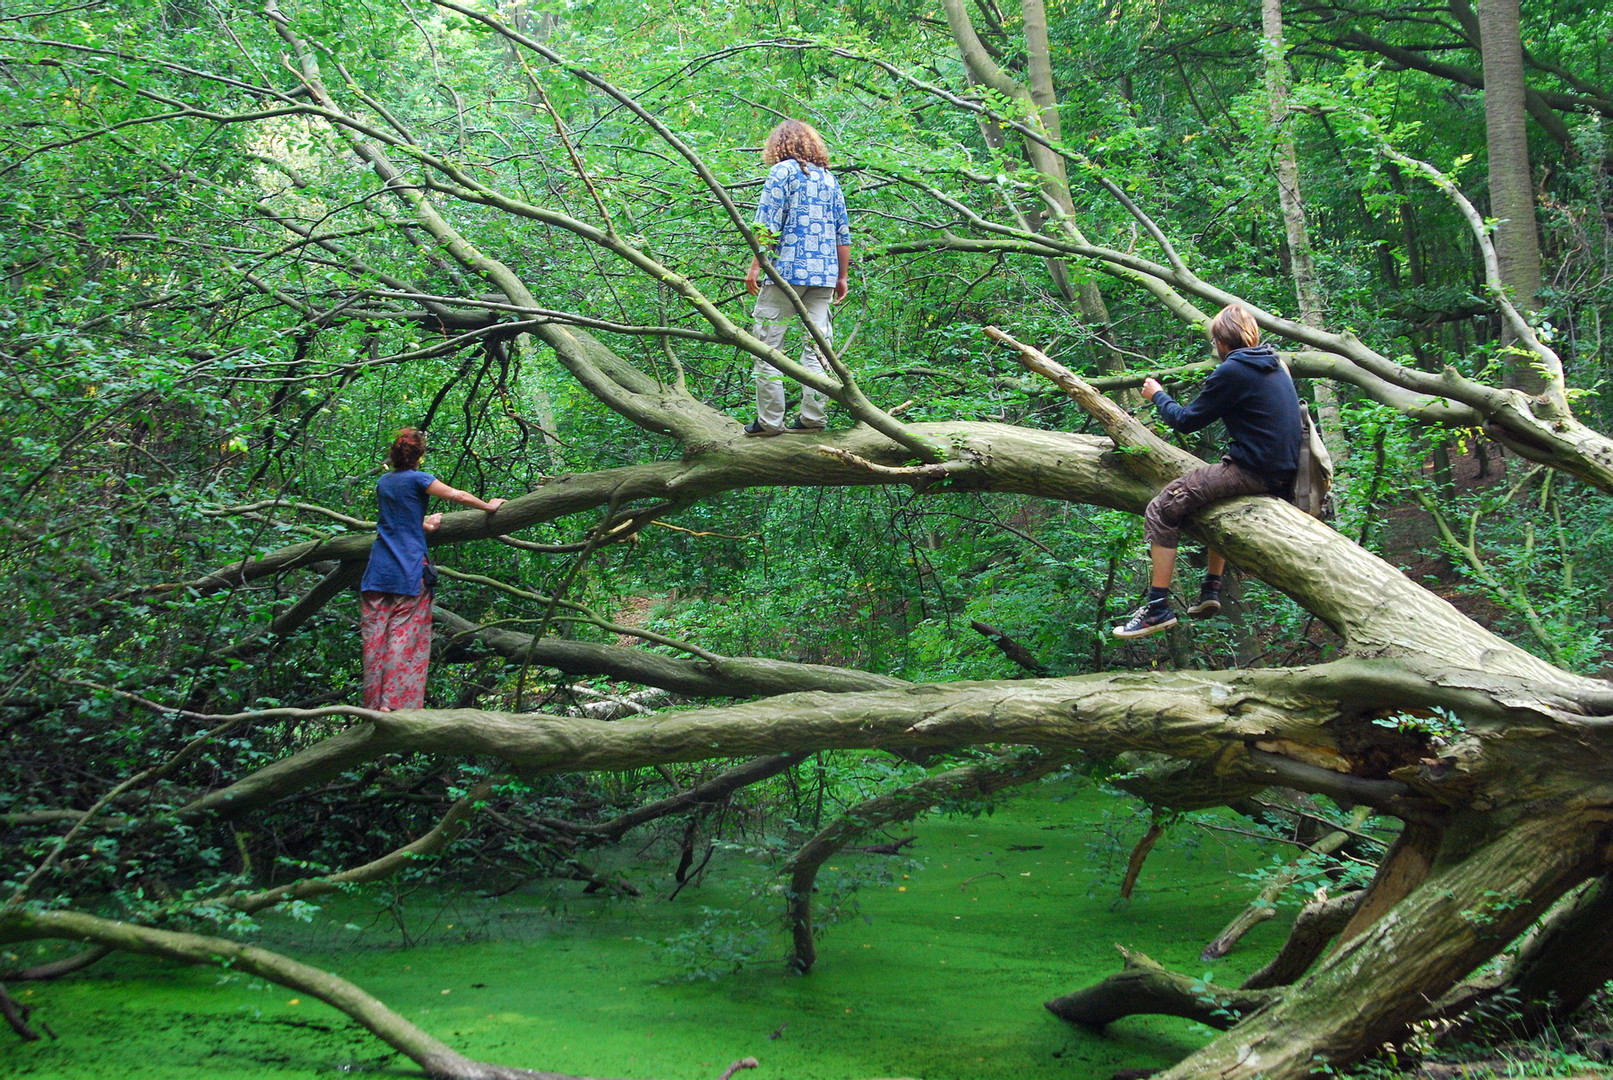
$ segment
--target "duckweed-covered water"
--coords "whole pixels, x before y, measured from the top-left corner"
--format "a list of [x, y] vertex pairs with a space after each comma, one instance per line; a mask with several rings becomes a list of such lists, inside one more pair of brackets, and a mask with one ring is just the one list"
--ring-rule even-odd
[[[1241, 875], [1274, 857], [1234, 834], [1178, 825], [1154, 849], [1130, 904], [1114, 900], [1125, 857], [1145, 824], [1113, 795], [1066, 779], [1021, 795], [988, 817], [938, 817], [919, 823], [901, 857], [843, 853], [822, 874], [825, 904], [839, 879], [861, 878], [855, 904], [821, 939], [819, 966], [806, 978], [785, 973], [782, 925], [762, 925], [783, 902], [767, 896], [758, 858], [739, 849], [719, 854], [704, 882], [667, 903], [671, 875], [639, 900], [584, 895], [579, 882], [488, 900], [464, 890], [411, 894], [396, 908], [414, 945], [407, 947], [374, 893], [333, 903], [306, 925], [276, 918], [263, 927], [264, 944], [337, 971], [468, 1056], [501, 1063], [594, 1077], [712, 1080], [734, 1059], [754, 1055], [762, 1064], [744, 1080], [864, 1080], [874, 1077], [974, 1080], [1106, 1077], [1119, 1068], [1164, 1066], [1211, 1037], [1206, 1028], [1173, 1018], [1133, 1018], [1099, 1034], [1073, 1029], [1044, 1011], [1041, 1003], [1117, 970], [1116, 943], [1136, 948], [1183, 972], [1205, 973], [1197, 953], [1255, 891]], [[64, 981], [13, 988], [60, 1037], [31, 1044], [0, 1040], [0, 1075], [65, 1080], [148, 1077], [176, 1080], [275, 1080], [343, 1074], [418, 1075], [412, 1064], [323, 1004], [270, 984], [222, 971], [121, 958]], [[1216, 981], [1237, 983], [1279, 944], [1287, 919], [1260, 926], [1214, 973]], [[759, 942], [757, 958], [733, 975], [688, 978], [691, 971], [721, 969]]]

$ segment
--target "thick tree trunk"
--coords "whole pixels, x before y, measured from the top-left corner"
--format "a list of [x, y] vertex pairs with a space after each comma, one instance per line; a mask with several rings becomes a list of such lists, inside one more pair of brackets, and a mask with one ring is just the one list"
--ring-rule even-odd
[[[1274, 170], [1301, 322], [1316, 329], [1324, 326], [1326, 319], [1325, 296], [1316, 267], [1302, 194], [1295, 143], [1290, 130], [1291, 118], [1288, 107], [1288, 69], [1283, 36], [1282, 0], [1261, 0], [1268, 112], [1274, 135]], [[1348, 451], [1335, 388], [1327, 379], [1313, 383], [1320, 418], [1319, 429], [1334, 461], [1343, 461]]]
[[[1061, 124], [1053, 78], [1044, 0], [1021, 0], [1030, 88], [1013, 79], [996, 63], [979, 39], [963, 0], [941, 0], [945, 15], [971, 79], [1035, 109], [1043, 130], [1055, 144], [1061, 139]], [[1124, 359], [1113, 346], [1109, 310], [1097, 285], [1088, 277], [1072, 285], [1064, 259], [1054, 256], [1047, 260], [1049, 271], [1065, 300], [1075, 300], [1085, 322], [1100, 340], [1099, 365], [1104, 371], [1124, 371]], [[1043, 177], [1043, 196], [1049, 207], [1037, 219], [1056, 214], [1060, 219], [1054, 229], [1081, 237], [1081, 232], [1074, 220], [1075, 206], [1063, 157], [1032, 138], [1021, 140], [1026, 159]]]
[[1530, 1037], [1564, 1021], [1613, 977], [1613, 876], [1605, 875], [1563, 900], [1521, 943], [1516, 954], [1501, 972], [1477, 986], [1460, 989], [1440, 1005], [1442, 1014], [1455, 1017], [1478, 1007], [1490, 1020], [1460, 1025], [1453, 1034], [1470, 1033], [1475, 1026], [1493, 1025], [1510, 1037]]
[[1579, 805], [1530, 806], [1526, 816], [1492, 834], [1469, 837], [1468, 842], [1481, 844], [1458, 861], [1444, 864], [1384, 918], [1343, 946], [1273, 1004], [1163, 1074], [1163, 1080], [1193, 1080], [1212, 1075], [1227, 1080], [1299, 1080], [1312, 1075], [1319, 1063], [1343, 1067], [1399, 1034], [1457, 981], [1504, 947], [1565, 891], [1604, 864], [1606, 839], [1600, 816]]
[[[1478, 21], [1483, 53], [1484, 97], [1492, 216], [1498, 220], [1494, 240], [1502, 280], [1520, 311], [1538, 311], [1542, 277], [1535, 211], [1534, 187], [1528, 147], [1525, 102], [1526, 94], [1519, 15], [1519, 0], [1479, 0]], [[1509, 384], [1537, 393], [1543, 382], [1524, 357], [1513, 357], [1508, 364]], [[1513, 340], [1509, 331], [1503, 340]]]

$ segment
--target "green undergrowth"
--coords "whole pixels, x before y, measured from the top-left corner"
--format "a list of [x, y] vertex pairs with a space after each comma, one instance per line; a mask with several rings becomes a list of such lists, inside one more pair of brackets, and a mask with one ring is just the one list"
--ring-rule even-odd
[[[785, 973], [786, 938], [774, 915], [783, 904], [757, 855], [736, 849], [719, 853], [703, 881], [669, 902], [670, 874], [638, 877], [656, 887], [637, 899], [583, 895], [580, 883], [550, 885], [492, 900], [462, 890], [415, 894], [386, 913], [383, 893], [341, 899], [304, 924], [266, 922], [262, 943], [341, 973], [459, 1051], [484, 1060], [589, 1076], [712, 1080], [735, 1058], [758, 1057], [757, 1080], [865, 1080], [874, 1076], [966, 1080], [1106, 1077], [1116, 1069], [1166, 1066], [1210, 1038], [1208, 1028], [1171, 1018], [1132, 1018], [1100, 1034], [1073, 1029], [1045, 1012], [1042, 1002], [1117, 971], [1119, 943], [1193, 975], [1206, 972], [1196, 955], [1254, 891], [1243, 875], [1272, 856], [1237, 835], [1180, 823], [1154, 848], [1131, 902], [1116, 903], [1117, 883], [1130, 847], [1147, 823], [1114, 795], [1068, 777], [1026, 793], [987, 816], [926, 819], [900, 857], [845, 852], [824, 868], [820, 905], [854, 880], [859, 884], [821, 940], [819, 966], [806, 978]], [[14, 989], [61, 1038], [32, 1044], [0, 1043], [0, 1074], [66, 1080], [109, 1076], [262, 1080], [353, 1072], [414, 1075], [413, 1065], [320, 1003], [247, 976], [122, 958], [68, 980]], [[1212, 976], [1234, 986], [1281, 942], [1286, 917], [1259, 926]], [[689, 977], [732, 961], [754, 948], [753, 960], [721, 978]], [[394, 914], [416, 944], [403, 947]]]

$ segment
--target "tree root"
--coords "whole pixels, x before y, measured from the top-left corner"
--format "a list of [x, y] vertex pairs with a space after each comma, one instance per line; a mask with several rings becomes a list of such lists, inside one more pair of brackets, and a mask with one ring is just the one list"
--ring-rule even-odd
[[1045, 1003], [1046, 1009], [1062, 1019], [1085, 1027], [1100, 1028], [1125, 1017], [1138, 1014], [1160, 1014], [1188, 1018], [1225, 1031], [1244, 1017], [1268, 1005], [1274, 998], [1270, 992], [1226, 988], [1171, 972], [1146, 956], [1117, 946], [1123, 958], [1123, 971], [1092, 986]]
[[1348, 923], [1365, 897], [1365, 890], [1355, 890], [1336, 897], [1306, 905], [1298, 915], [1286, 941], [1274, 958], [1244, 981], [1242, 989], [1266, 989], [1291, 984], [1304, 974], [1322, 953], [1330, 942]]
[[1287, 865], [1262, 889], [1257, 898], [1233, 919], [1224, 930], [1202, 950], [1200, 960], [1207, 962], [1224, 957], [1250, 929], [1275, 915], [1277, 898], [1292, 885], [1308, 874], [1303, 862], [1306, 855], [1331, 855], [1348, 843], [1353, 830], [1359, 829], [1370, 813], [1367, 807], [1357, 807], [1351, 817], [1351, 829], [1334, 831], [1323, 836]]

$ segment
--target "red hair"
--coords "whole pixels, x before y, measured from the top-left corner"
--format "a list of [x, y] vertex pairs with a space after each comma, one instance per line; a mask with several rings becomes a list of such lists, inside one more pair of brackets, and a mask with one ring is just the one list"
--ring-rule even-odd
[[408, 471], [417, 467], [425, 450], [424, 434], [412, 427], [405, 427], [398, 431], [388, 454], [391, 466], [396, 471]]

